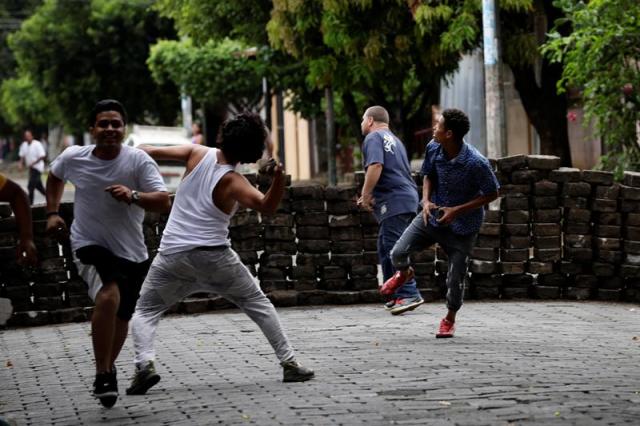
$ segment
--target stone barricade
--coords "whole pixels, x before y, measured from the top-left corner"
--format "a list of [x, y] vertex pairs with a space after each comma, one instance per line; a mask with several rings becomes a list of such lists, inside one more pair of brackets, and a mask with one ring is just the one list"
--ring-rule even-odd
[[[515, 155], [492, 162], [501, 185], [501, 198], [485, 212], [485, 219], [470, 260], [465, 296], [469, 299], [559, 299], [596, 300], [640, 302], [640, 173], [626, 172], [622, 182], [615, 182], [610, 172], [561, 168], [558, 157]], [[276, 306], [371, 303], [383, 302], [377, 291], [380, 274], [377, 252], [378, 225], [372, 214], [358, 209], [356, 201], [364, 176], [358, 172], [355, 185], [326, 187], [318, 184], [288, 183], [285, 194], [276, 214], [268, 216], [243, 208], [231, 219], [230, 234], [232, 246]], [[34, 325], [87, 320], [92, 313], [92, 303], [86, 293], [86, 286], [77, 275], [69, 243], [59, 244], [45, 235], [46, 218], [44, 206], [33, 207], [34, 235], [40, 261], [38, 268], [23, 268], [15, 263], [16, 225], [8, 205], [0, 205], [0, 297], [11, 299], [14, 311], [8, 325]], [[426, 301], [441, 300], [446, 293], [445, 278], [448, 265], [446, 255], [440, 247], [431, 247], [412, 255], [418, 285]], [[216, 295], [201, 293], [192, 295], [172, 308], [170, 312], [195, 313], [231, 307], [230, 303]], [[144, 234], [150, 257], [155, 256], [168, 215], [147, 213], [144, 222]], [[245, 175], [263, 193], [269, 187], [270, 178], [263, 175]], [[73, 204], [63, 203], [59, 211], [69, 226], [73, 220]], [[415, 176], [420, 197], [422, 193], [422, 176]]]

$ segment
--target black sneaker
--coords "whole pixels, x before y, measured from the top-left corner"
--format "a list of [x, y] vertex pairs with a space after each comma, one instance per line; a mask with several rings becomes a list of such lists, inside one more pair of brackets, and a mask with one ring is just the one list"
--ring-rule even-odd
[[156, 372], [153, 361], [149, 361], [141, 368], [137, 368], [131, 383], [131, 385], [126, 391], [126, 395], [143, 395], [152, 387], [160, 381], [160, 376]]
[[283, 368], [283, 382], [303, 382], [312, 379], [315, 375], [314, 371], [303, 366], [299, 362], [292, 360], [293, 361], [283, 362], [281, 364]]
[[99, 399], [101, 404], [106, 408], [110, 408], [114, 406], [117, 400], [118, 394], [116, 375], [115, 371], [113, 372], [97, 373], [94, 383], [94, 396]]

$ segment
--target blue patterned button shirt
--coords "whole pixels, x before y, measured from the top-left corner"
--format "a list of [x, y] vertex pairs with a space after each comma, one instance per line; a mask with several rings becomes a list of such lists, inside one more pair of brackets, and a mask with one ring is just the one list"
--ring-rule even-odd
[[[436, 185], [432, 190], [431, 201], [441, 207], [451, 207], [464, 204], [479, 196], [498, 192], [499, 184], [488, 160], [474, 147], [465, 142], [457, 156], [452, 159], [447, 159], [444, 151], [440, 144], [432, 140], [427, 144], [425, 156], [421, 171], [424, 176], [435, 177]], [[455, 234], [466, 235], [477, 233], [481, 226], [484, 216], [484, 210], [480, 207], [456, 218], [449, 226]], [[429, 221], [432, 226], [441, 226], [432, 215]]]

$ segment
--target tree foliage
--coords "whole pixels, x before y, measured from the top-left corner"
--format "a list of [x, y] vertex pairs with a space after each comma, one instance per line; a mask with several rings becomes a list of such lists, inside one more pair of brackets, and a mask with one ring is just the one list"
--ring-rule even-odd
[[[33, 13], [33, 11], [41, 2], [41, 0], [3, 0], [0, 4], [0, 87], [5, 80], [16, 77], [16, 62], [13, 54], [7, 43], [7, 39], [10, 33], [18, 29], [21, 22]], [[16, 133], [20, 128], [26, 124], [34, 126], [40, 124], [33, 121], [26, 123], [21, 120], [16, 120], [15, 114], [24, 109], [29, 110], [28, 105], [15, 105], [13, 104], [22, 100], [8, 96], [4, 96], [0, 92], [0, 99], [4, 99], [0, 106], [0, 134], [5, 134]], [[25, 81], [21, 83], [15, 82], [11, 83], [16, 89], [16, 85], [24, 87]], [[39, 114], [29, 114], [32, 120]]]
[[69, 130], [78, 131], [87, 127], [86, 116], [97, 100], [108, 97], [121, 100], [125, 105], [132, 121], [145, 122], [149, 120], [170, 123], [174, 121], [179, 106], [177, 89], [171, 84], [160, 87], [154, 83], [146, 64], [150, 45], [162, 38], [170, 38], [176, 36], [171, 23], [158, 17], [156, 13], [148, 9], [149, 2], [145, 0], [93, 0], [85, 2], [72, 2], [52, 0], [45, 0], [32, 16], [22, 24], [21, 29], [9, 37], [9, 44], [15, 55], [19, 68], [20, 79], [26, 78], [45, 95], [48, 101], [57, 111]]
[[272, 46], [289, 54], [306, 65], [306, 84], [316, 89], [331, 87], [342, 101], [342, 105], [350, 120], [353, 135], [358, 135], [362, 113], [366, 107], [375, 104], [383, 105], [389, 110], [394, 129], [407, 141], [411, 139], [414, 131], [430, 125], [430, 105], [438, 101], [440, 79], [455, 70], [462, 52], [446, 53], [440, 38], [433, 35], [441, 28], [435, 26], [431, 29], [417, 27], [407, 0], [379, 0], [304, 2], [274, 0], [271, 19], [267, 27]]
[[[555, 30], [543, 50], [548, 57], [564, 66], [562, 78], [558, 83], [560, 91], [572, 87], [581, 88], [587, 118], [594, 119], [599, 133], [607, 145], [609, 153], [602, 158], [604, 168], [616, 170], [619, 174], [626, 168], [640, 169], [640, 153], [637, 128], [640, 116], [640, 3], [636, 0], [593, 0], [588, 2], [572, 0], [556, 0], [555, 4], [563, 9], [573, 30], [570, 34], [563, 36]], [[559, 25], [566, 23], [562, 20]]]
[[263, 77], [267, 75], [268, 61], [267, 52], [253, 48], [239, 41], [225, 39], [220, 42], [210, 40], [199, 46], [195, 46], [190, 38], [182, 41], [161, 41], [152, 47], [148, 63], [154, 78], [159, 82], [174, 82], [199, 102], [233, 102], [238, 110], [253, 109], [260, 103], [262, 96], [261, 87]]
[[[517, 89], [528, 117], [540, 136], [542, 153], [560, 156], [566, 165], [570, 165], [570, 153], [566, 120], [567, 100], [565, 95], [557, 92], [556, 83], [561, 77], [561, 66], [551, 63], [540, 55], [540, 47], [544, 40], [544, 35], [563, 12], [544, 0], [504, 0], [499, 2], [500, 12], [499, 19], [502, 53], [502, 59], [510, 68], [514, 77], [515, 88]], [[417, 25], [420, 29], [442, 39], [442, 48], [445, 53], [452, 54], [466, 50], [471, 46], [478, 47], [482, 45], [482, 2], [475, 0], [457, 0], [442, 2], [423, 0], [416, 0], [412, 2]]]
[[9, 125], [11, 125], [16, 130], [22, 127], [45, 127], [56, 116], [52, 116], [52, 110], [48, 101], [41, 91], [36, 88], [28, 76], [9, 79], [4, 80], [0, 86], [0, 112]]

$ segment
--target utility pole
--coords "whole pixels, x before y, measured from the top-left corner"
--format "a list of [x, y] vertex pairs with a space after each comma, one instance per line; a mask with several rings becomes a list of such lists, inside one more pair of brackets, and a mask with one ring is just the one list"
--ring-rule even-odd
[[188, 135], [192, 135], [192, 126], [193, 122], [192, 107], [192, 101], [191, 97], [187, 95], [183, 90], [181, 96], [181, 101], [182, 121], [183, 127]]
[[327, 104], [325, 116], [326, 118], [327, 153], [327, 157], [328, 173], [327, 173], [329, 185], [336, 185], [337, 181], [335, 149], [335, 122], [334, 109], [333, 92], [331, 87], [327, 87], [325, 90], [325, 99]]
[[498, 14], [496, 0], [483, 0], [483, 25], [485, 88], [485, 100], [487, 147], [487, 158], [500, 158], [507, 154], [506, 144], [504, 96], [502, 81], [502, 66], [500, 48], [498, 22]]

